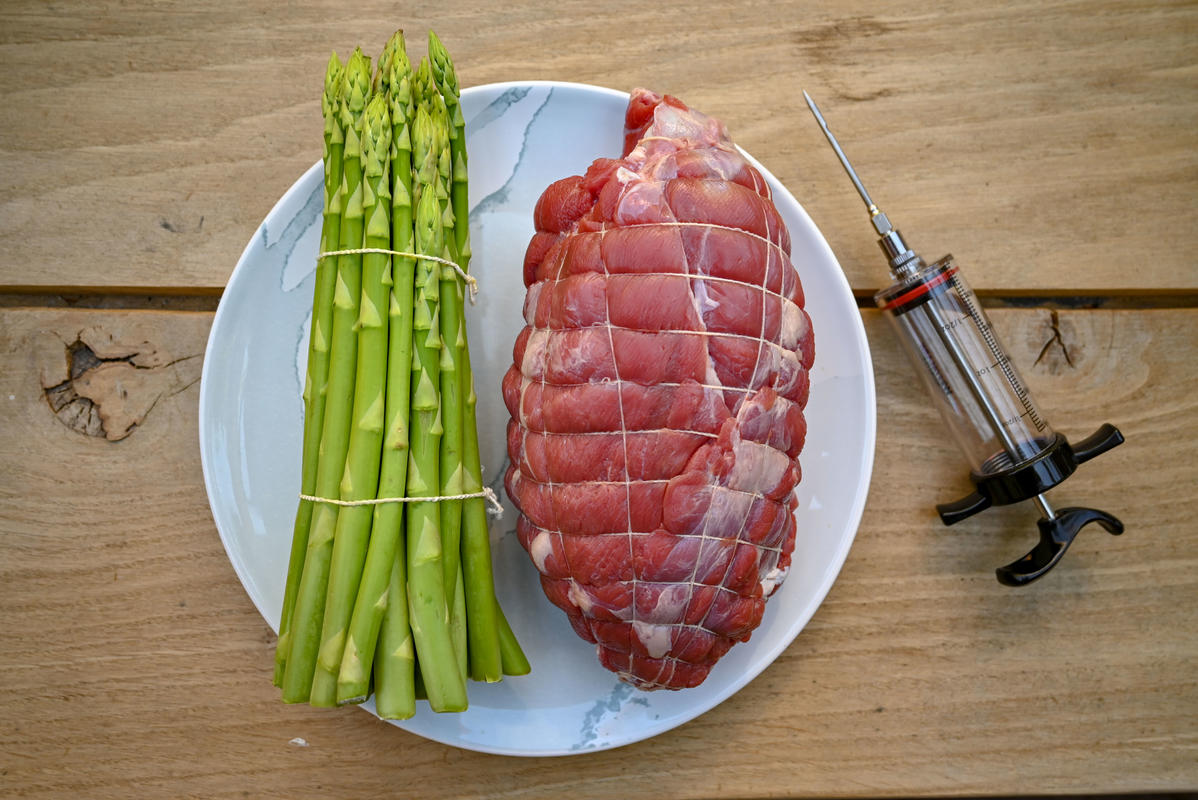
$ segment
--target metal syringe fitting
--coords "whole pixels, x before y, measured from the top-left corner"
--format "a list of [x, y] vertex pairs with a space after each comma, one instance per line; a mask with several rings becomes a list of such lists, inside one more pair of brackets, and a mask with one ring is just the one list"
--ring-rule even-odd
[[914, 275], [924, 263], [906, 244], [898, 230], [891, 228], [880, 233], [879, 245], [888, 258], [890, 269], [895, 278], [902, 279]]
[[880, 237], [879, 244], [887, 256], [891, 270], [896, 278], [906, 278], [915, 273], [924, 262], [908, 247], [902, 238], [900, 232], [895, 229], [884, 212], [871, 202], [868, 206], [871, 222]]
[[883, 236], [892, 231], [893, 227], [886, 214], [875, 205], [871, 203], [868, 206], [868, 211], [870, 215], [872, 223], [879, 236]]

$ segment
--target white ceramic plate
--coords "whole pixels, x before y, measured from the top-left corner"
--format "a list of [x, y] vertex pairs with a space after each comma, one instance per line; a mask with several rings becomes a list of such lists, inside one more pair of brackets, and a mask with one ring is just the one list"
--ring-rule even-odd
[[[735, 646], [700, 687], [680, 692], [641, 693], [622, 683], [597, 664], [593, 647], [575, 636], [563, 613], [544, 599], [533, 567], [513, 533], [516, 516], [510, 505], [492, 529], [498, 597], [533, 666], [532, 674], [489, 685], [470, 684], [470, 710], [460, 714], [433, 714], [426, 706], [399, 727], [437, 741], [477, 751], [528, 756], [558, 755], [612, 748], [665, 732], [720, 704], [768, 666], [797, 636], [829, 590], [850, 548], [866, 498], [874, 450], [875, 400], [871, 362], [859, 312], [833, 253], [802, 207], [768, 171], [762, 169], [793, 238], [793, 258], [801, 277], [818, 347], [812, 382], [793, 568], [749, 642]], [[299, 477], [304, 370], [322, 202], [320, 164], [304, 174], [272, 209], [243, 253], [218, 307], [205, 356], [200, 397], [199, 426], [203, 471], [213, 515], [229, 557], [248, 594], [270, 626], [278, 631]], [[542, 189], [555, 179], [583, 172], [595, 157], [620, 155], [627, 94], [578, 84], [534, 82], [477, 86], [463, 91], [471, 174], [472, 271], [482, 284], [478, 304], [467, 311], [476, 373], [482, 455], [487, 481], [501, 491], [507, 414], [498, 389], [522, 321], [522, 258], [533, 229], [531, 211]]]

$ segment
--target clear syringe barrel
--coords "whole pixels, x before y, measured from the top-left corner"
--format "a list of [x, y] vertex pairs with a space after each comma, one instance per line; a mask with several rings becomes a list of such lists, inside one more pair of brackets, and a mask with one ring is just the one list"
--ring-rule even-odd
[[919, 371], [948, 430], [959, 445], [975, 473], [986, 476], [1036, 457], [1053, 441], [1055, 435], [1037, 409], [1020, 376], [995, 336], [989, 320], [950, 255], [927, 267], [917, 258], [912, 273], [876, 295], [875, 300], [893, 324], [910, 359]]

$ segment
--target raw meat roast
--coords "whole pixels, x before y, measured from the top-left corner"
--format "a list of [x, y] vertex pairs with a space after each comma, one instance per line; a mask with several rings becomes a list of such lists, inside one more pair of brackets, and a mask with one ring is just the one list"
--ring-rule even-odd
[[537, 568], [547, 597], [567, 613], [576, 633], [597, 645], [599, 661], [622, 679], [642, 689], [694, 687], [703, 681], [718, 659], [759, 625], [766, 600], [786, 577], [794, 544], [798, 458], [807, 431], [804, 417], [814, 345], [799, 278], [789, 259], [790, 238], [761, 175], [734, 147], [722, 124], [669, 97], [636, 89], [627, 110], [624, 156], [595, 161], [585, 173], [548, 186], [535, 208], [535, 230], [524, 264], [526, 326], [518, 336], [502, 389], [509, 413], [507, 491], [521, 513], [517, 535]]

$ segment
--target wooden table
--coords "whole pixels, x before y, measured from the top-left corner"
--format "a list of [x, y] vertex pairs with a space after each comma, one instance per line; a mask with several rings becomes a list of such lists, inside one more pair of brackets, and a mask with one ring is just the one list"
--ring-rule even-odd
[[[1036, 3], [678, 2], [542, 2], [421, 4], [407, 17], [390, 2], [296, 8], [257, 0], [156, 4], [15, 2], [0, 9], [0, 427], [0, 665], [6, 690], [0, 717], [0, 795], [22, 797], [585, 796], [737, 797], [1029, 794], [1198, 790], [1198, 307], [1198, 225], [1198, 8], [1193, 3], [1051, 2]], [[319, 86], [329, 48], [377, 50], [397, 25], [419, 42], [432, 25], [455, 54], [464, 86], [511, 79], [557, 79], [668, 91], [727, 121], [737, 139], [794, 191], [822, 229], [861, 299], [878, 381], [878, 441], [872, 491], [853, 549], [825, 604], [779, 661], [726, 703], [676, 730], [618, 750], [562, 759], [503, 758], [447, 748], [380, 723], [359, 710], [283, 706], [270, 682], [274, 636], [249, 602], [224, 554], [208, 509], [197, 453], [197, 384], [211, 315], [239, 253], [268, 209], [320, 152]], [[1029, 506], [1005, 507], [946, 530], [932, 508], [969, 488], [964, 467], [870, 298], [886, 274], [858, 201], [802, 104], [801, 87], [818, 97], [873, 191], [929, 257], [952, 249], [988, 306], [1004, 340], [1054, 426], [1076, 440], [1107, 420], [1121, 426], [1128, 443], [1082, 468], [1054, 501], [1099, 504], [1126, 520], [1122, 538], [1087, 530], [1052, 576], [1022, 591], [1002, 588], [991, 570], [1028, 548], [1036, 512]]]

